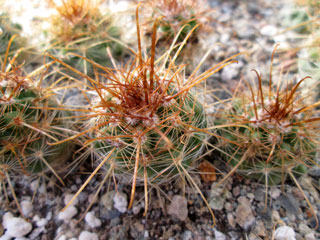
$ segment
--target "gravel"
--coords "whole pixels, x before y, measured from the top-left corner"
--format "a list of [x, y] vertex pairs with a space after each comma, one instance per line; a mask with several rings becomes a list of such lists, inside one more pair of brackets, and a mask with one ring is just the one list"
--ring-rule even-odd
[[[80, 173], [87, 169], [83, 169], [68, 176], [65, 187], [57, 187], [55, 176], [49, 176], [33, 179], [14, 177], [15, 188], [25, 219], [21, 216], [13, 201], [7, 203], [4, 196], [0, 196], [0, 214], [2, 223], [0, 229], [0, 240], [16, 238], [37, 239], [71, 240], [126, 239], [216, 239], [220, 240], [239, 239], [271, 239], [273, 233], [275, 240], [289, 239], [302, 239], [311, 240], [320, 239], [320, 227], [315, 230], [315, 219], [299, 189], [289, 182], [284, 186], [273, 186], [268, 189], [267, 203], [265, 197], [265, 186], [250, 180], [245, 180], [237, 174], [232, 175], [224, 184], [218, 185], [221, 176], [217, 177], [217, 182], [209, 183], [198, 181], [201, 189], [216, 217], [216, 225], [212, 228], [212, 219], [204, 201], [195, 190], [188, 186], [183, 190], [176, 181], [161, 186], [161, 191], [156, 188], [150, 190], [148, 212], [147, 216], [143, 216], [144, 208], [144, 188], [137, 185], [133, 209], [127, 209], [131, 190], [129, 185], [119, 184], [115, 185], [112, 180], [102, 187], [97, 199], [85, 215], [88, 206], [104, 176], [96, 175], [85, 189], [65, 211], [61, 212], [88, 177]], [[283, 29], [277, 16], [284, 5], [281, 1], [259, 0], [237, 1], [223, 1], [213, 0], [209, 2], [215, 9], [212, 17], [217, 20], [212, 23], [214, 31], [202, 40], [203, 47], [196, 55], [213, 46], [213, 50], [199, 72], [236, 53], [246, 51], [248, 55], [239, 56], [239, 64], [233, 64], [209, 78], [208, 85], [213, 88], [225, 88], [234, 90], [240, 78], [251, 79], [253, 75], [250, 70], [257, 69], [264, 77], [268, 75], [271, 53], [277, 41], [286, 47], [291, 44], [283, 34], [279, 34]], [[320, 212], [319, 195], [319, 168], [315, 167], [309, 171], [309, 175], [299, 179], [304, 192], [309, 198], [312, 205], [318, 213]], [[213, 154], [210, 159], [224, 175], [226, 171], [225, 163], [220, 163]], [[13, 200], [12, 192], [8, 190], [8, 199]], [[281, 53], [280, 60], [275, 59], [275, 65], [281, 64]], [[222, 92], [219, 97], [223, 98], [227, 95]]]

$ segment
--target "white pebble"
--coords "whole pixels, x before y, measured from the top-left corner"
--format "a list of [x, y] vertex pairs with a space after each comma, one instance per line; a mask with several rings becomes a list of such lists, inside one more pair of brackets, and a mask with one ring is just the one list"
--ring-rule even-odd
[[296, 238], [295, 239], [295, 234], [294, 230], [290, 227], [286, 226], [280, 226], [282, 227], [278, 227], [275, 232], [275, 240], [295, 240]]
[[39, 180], [35, 180], [31, 182], [30, 187], [33, 192], [37, 191], [37, 190], [39, 186]]
[[77, 209], [75, 207], [71, 205], [72, 206], [70, 206], [62, 212], [60, 211], [58, 215], [58, 219], [63, 220], [65, 222], [69, 222], [77, 213]]
[[77, 239], [82, 240], [98, 240], [98, 235], [96, 233], [92, 233], [87, 231], [82, 231], [80, 234], [79, 238]]
[[113, 199], [114, 203], [114, 208], [118, 210], [118, 211], [122, 213], [126, 212], [127, 208], [127, 204], [128, 204], [126, 195], [123, 193], [121, 193], [117, 192], [114, 197]]
[[25, 236], [27, 234], [32, 230], [32, 224], [26, 221], [22, 218], [19, 218], [15, 217], [7, 220], [6, 224], [6, 228], [7, 230], [6, 234], [12, 237], [16, 237], [16, 238]]
[[26, 217], [29, 216], [30, 213], [32, 212], [33, 208], [32, 202], [29, 200], [25, 200], [20, 203], [20, 204], [22, 211], [22, 212]]
[[100, 227], [101, 225], [101, 220], [96, 217], [94, 213], [94, 212], [91, 211], [87, 213], [85, 217], [85, 220], [87, 223], [91, 228]]
[[[64, 204], [67, 205], [71, 200], [74, 196], [74, 194], [69, 194], [69, 193], [65, 195], [64, 200]], [[71, 205], [77, 205], [78, 203], [78, 198], [74, 199], [74, 200]]]
[[66, 235], [62, 235], [57, 239], [60, 240], [67, 240], [67, 239]]
[[36, 222], [36, 224], [38, 227], [42, 227], [46, 225], [47, 225], [48, 222], [47, 219], [43, 218], [39, 220]]
[[12, 238], [12, 237], [6, 234], [5, 234], [1, 236], [0, 239], [1, 240], [11, 240]]
[[14, 215], [10, 212], [7, 212], [3, 215], [2, 224], [5, 229], [7, 229], [8, 223], [8, 221], [12, 219], [13, 217], [14, 219]]
[[260, 31], [261, 34], [265, 36], [272, 36], [276, 34], [278, 30], [277, 29], [275, 26], [271, 25], [267, 25], [263, 27], [262, 27]]

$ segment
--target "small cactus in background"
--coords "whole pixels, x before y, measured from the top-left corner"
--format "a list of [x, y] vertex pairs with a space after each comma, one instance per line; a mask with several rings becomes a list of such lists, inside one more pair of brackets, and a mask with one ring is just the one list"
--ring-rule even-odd
[[262, 82], [261, 76], [257, 73], [258, 79], [258, 84], [253, 85], [257, 87], [256, 91], [253, 86], [246, 82], [247, 90], [244, 90], [242, 85], [238, 87], [229, 104], [216, 114], [216, 124], [223, 124], [227, 125], [216, 133], [224, 138], [238, 143], [238, 145], [229, 143], [221, 142], [221, 147], [225, 153], [224, 156], [227, 160], [229, 165], [233, 168], [228, 176], [236, 170], [244, 176], [253, 178], [267, 185], [265, 186], [284, 183], [288, 176], [297, 184], [296, 177], [305, 174], [308, 168], [316, 164], [314, 159], [318, 148], [318, 143], [320, 135], [320, 120], [316, 115], [314, 108], [320, 104], [320, 101], [309, 105], [304, 104], [306, 99], [298, 92], [299, 85], [309, 77], [307, 77], [294, 84], [285, 84], [281, 78], [274, 86], [271, 75], [272, 69], [271, 66], [269, 84], [265, 87]]
[[23, 47], [24, 47], [25, 41], [26, 43], [25, 39], [19, 36], [22, 30], [20, 25], [12, 23], [7, 15], [4, 14], [0, 14], [0, 56], [3, 58], [5, 55], [9, 41], [14, 35], [18, 36], [15, 41], [11, 44], [11, 53], [9, 53], [9, 56], [12, 56], [14, 52]]
[[[48, 146], [47, 141], [56, 141], [65, 137], [64, 129], [62, 118], [64, 114], [58, 110], [50, 110], [50, 108], [57, 108], [59, 104], [55, 98], [53, 90], [49, 87], [43, 88], [45, 78], [46, 70], [51, 63], [46, 64], [27, 75], [22, 71], [22, 66], [15, 63], [16, 58], [19, 54], [19, 50], [12, 59], [8, 59], [8, 55], [10, 46], [14, 39], [14, 36], [9, 42], [7, 50], [4, 59], [0, 61], [2, 63], [0, 75], [0, 161], [0, 175], [8, 178], [13, 173], [13, 177], [18, 173], [29, 175], [39, 174], [49, 169], [58, 179], [63, 184], [62, 180], [54, 169], [54, 165], [62, 161], [67, 160], [68, 155], [65, 151], [68, 144], [56, 146]], [[7, 182], [10, 183], [10, 178]]]
[[[47, 49], [54, 55], [59, 57], [65, 57], [66, 54], [72, 52], [80, 55], [92, 60], [101, 65], [106, 66], [111, 64], [107, 51], [107, 47], [110, 47], [112, 55], [116, 58], [122, 56], [124, 48], [121, 44], [117, 42], [120, 36], [119, 30], [113, 24], [113, 19], [112, 15], [102, 14], [100, 10], [101, 5], [101, 1], [97, 0], [90, 0], [86, 1], [80, 0], [61, 0], [59, 5], [56, 1], [48, 0], [51, 6], [53, 6], [56, 10], [58, 14], [51, 16], [52, 27], [50, 29], [51, 44]], [[92, 67], [89, 63], [85, 63], [81, 58], [74, 56], [70, 56], [64, 59], [69, 64], [74, 67], [88, 72], [91, 76], [94, 75]]]
[[55, 143], [59, 144], [82, 136], [87, 140], [83, 143], [90, 153], [95, 155], [96, 161], [100, 163], [75, 196], [79, 194], [101, 167], [106, 169], [106, 177], [117, 176], [119, 180], [132, 185], [129, 209], [132, 205], [134, 200], [136, 185], [142, 183], [145, 189], [145, 213], [148, 211], [148, 186], [155, 186], [166, 181], [171, 181], [180, 177], [183, 183], [189, 183], [196, 188], [207, 203], [200, 190], [191, 177], [203, 147], [210, 133], [208, 129], [209, 124], [204, 106], [201, 101], [204, 93], [198, 94], [191, 90], [213, 74], [232, 62], [230, 58], [198, 76], [195, 75], [200, 66], [187, 78], [182, 74], [183, 66], [176, 66], [174, 62], [183, 46], [181, 45], [175, 56], [168, 62], [170, 51], [161, 58], [164, 62], [155, 61], [156, 41], [156, 32], [157, 26], [155, 22], [152, 39], [151, 56], [143, 59], [140, 34], [140, 27], [137, 14], [138, 52], [133, 60], [124, 68], [105, 68], [87, 59], [90, 63], [105, 72], [93, 79], [52, 56], [51, 57], [90, 82], [89, 91], [85, 89], [85, 93], [94, 92], [96, 96], [86, 108], [78, 111], [89, 113], [79, 117], [84, 121], [79, 133], [74, 136]]
[[[196, 28], [194, 32], [188, 40], [190, 42], [195, 42], [199, 41], [198, 37], [199, 35], [199, 31], [202, 31], [210, 29], [207, 24], [209, 17], [208, 13], [210, 9], [206, 1], [201, 1], [201, 5], [198, 0], [163, 0], [157, 1], [147, 0], [144, 6], [145, 8], [145, 17], [147, 22], [149, 21], [153, 22], [155, 19], [159, 19], [158, 31], [159, 33], [158, 44], [166, 45], [171, 44], [176, 37], [176, 43], [181, 43], [191, 31], [194, 28]], [[147, 27], [146, 32], [147, 34], [152, 35], [152, 27]], [[148, 16], [147, 13], [151, 13]]]

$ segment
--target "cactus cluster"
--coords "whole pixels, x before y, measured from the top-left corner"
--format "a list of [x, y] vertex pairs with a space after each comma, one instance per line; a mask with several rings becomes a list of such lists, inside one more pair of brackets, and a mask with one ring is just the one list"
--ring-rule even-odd
[[92, 67], [89, 63], [85, 63], [78, 57], [72, 56], [64, 57], [69, 53], [76, 53], [94, 61], [97, 63], [105, 66], [110, 64], [110, 58], [107, 51], [108, 46], [111, 50], [111, 53], [114, 58], [119, 58], [123, 53], [124, 48], [120, 43], [116, 42], [120, 35], [120, 31], [113, 23], [113, 16], [108, 13], [102, 14], [100, 10], [102, 4], [100, 0], [90, 0], [86, 1], [80, 0], [64, 0], [58, 1], [48, 0], [50, 4], [57, 12], [56, 14], [51, 16], [51, 26], [49, 34], [50, 34], [51, 42], [48, 50], [54, 55], [60, 58], [63, 58], [70, 65], [88, 72], [91, 76], [94, 75]]
[[319, 120], [314, 109], [320, 102], [309, 105], [304, 104], [306, 98], [301, 95], [298, 89], [300, 84], [308, 79], [307, 77], [294, 84], [285, 84], [283, 80], [279, 79], [277, 84], [273, 84], [271, 73], [268, 85], [263, 85], [261, 76], [257, 73], [258, 79], [258, 83], [256, 89], [250, 84], [246, 82], [247, 89], [240, 85], [230, 102], [222, 111], [217, 113], [215, 123], [227, 126], [219, 129], [218, 134], [230, 142], [225, 141], [221, 143], [221, 147], [225, 153], [224, 156], [233, 169], [232, 172], [236, 170], [245, 176], [253, 178], [268, 185], [273, 185], [284, 183], [288, 176], [294, 178], [306, 173], [307, 169], [315, 164], [314, 158], [318, 148], [317, 144], [319, 136]]
[[9, 43], [2, 65], [0, 75], [0, 142], [0, 151], [1, 155], [0, 170], [1, 175], [9, 177], [10, 173], [22, 173], [26, 175], [32, 175], [41, 173], [48, 169], [63, 183], [61, 179], [52, 166], [68, 158], [64, 151], [65, 151], [67, 144], [56, 146], [48, 146], [47, 141], [56, 141], [66, 137], [62, 130], [66, 126], [61, 119], [63, 113], [57, 110], [53, 111], [48, 109], [58, 107], [58, 102], [54, 95], [53, 91], [48, 87], [43, 87], [42, 82], [45, 75], [45, 68], [51, 64], [47, 64], [29, 74], [25, 74], [21, 66], [14, 63], [19, 52], [7, 63], [8, 54], [10, 46], [14, 38], [12, 38]]

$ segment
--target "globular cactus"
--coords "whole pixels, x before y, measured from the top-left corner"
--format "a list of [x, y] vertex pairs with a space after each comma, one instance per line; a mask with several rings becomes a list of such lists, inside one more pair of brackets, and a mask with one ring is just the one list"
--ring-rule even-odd
[[60, 58], [64, 58], [67, 63], [76, 68], [86, 71], [92, 76], [94, 75], [94, 71], [89, 63], [85, 63], [78, 57], [69, 55], [67, 59], [66, 56], [69, 53], [76, 53], [105, 66], [112, 64], [107, 52], [107, 47], [109, 47], [114, 58], [120, 58], [123, 53], [124, 47], [118, 42], [120, 37], [120, 31], [113, 23], [113, 16], [110, 14], [102, 14], [100, 10], [101, 6], [101, 0], [90, 0], [86, 1], [80, 0], [61, 0], [59, 5], [57, 1], [48, 0], [51, 6], [55, 7], [57, 14], [51, 16], [52, 25], [49, 32], [49, 37], [51, 41], [50, 45], [47, 50], [52, 54]]
[[318, 143], [320, 135], [320, 120], [317, 116], [314, 108], [320, 104], [320, 101], [309, 105], [304, 104], [306, 98], [298, 92], [299, 85], [309, 77], [304, 78], [295, 84], [287, 84], [286, 86], [281, 78], [274, 86], [270, 72], [269, 84], [265, 87], [262, 82], [261, 76], [257, 73], [258, 81], [256, 92], [253, 86], [247, 82], [247, 90], [240, 86], [232, 97], [230, 103], [222, 109], [216, 115], [216, 124], [226, 125], [220, 129], [217, 134], [227, 141], [221, 141], [221, 147], [225, 154], [222, 154], [232, 168], [229, 175], [236, 171], [246, 177], [253, 178], [267, 185], [272, 185], [284, 183], [289, 176], [296, 183], [296, 178], [306, 173], [308, 168], [316, 164], [314, 159], [318, 148]]
[[[42, 173], [49, 169], [58, 179], [63, 184], [61, 179], [54, 168], [59, 162], [67, 160], [68, 156], [66, 149], [69, 144], [65, 144], [58, 146], [50, 146], [46, 143], [50, 141], [56, 141], [67, 136], [64, 132], [63, 112], [59, 110], [49, 110], [52, 108], [58, 108], [59, 104], [51, 87], [43, 87], [46, 68], [50, 66], [50, 63], [44, 65], [28, 75], [22, 70], [22, 66], [15, 63], [19, 50], [12, 59], [7, 60], [10, 46], [14, 38], [12, 38], [9, 43], [2, 65], [0, 75], [0, 154], [1, 158], [0, 167], [0, 171], [2, 176], [10, 177], [10, 173], [21, 173], [27, 175], [33, 175]], [[37, 76], [37, 80], [32, 80]]]
[[[11, 46], [11, 52], [14, 52], [23, 47], [26, 41], [24, 38], [20, 37], [20, 34], [22, 29], [20, 25], [12, 23], [10, 20], [9, 16], [5, 14], [0, 14], [0, 56], [4, 58], [7, 48], [7, 46], [10, 40], [14, 35], [18, 36]], [[9, 56], [12, 56], [14, 54], [9, 53]]]
[[[93, 79], [52, 56], [52, 58], [89, 81], [87, 93], [94, 92], [96, 96], [88, 107], [78, 110], [82, 112], [88, 112], [79, 117], [83, 122], [79, 133], [67, 139], [54, 143], [59, 144], [80, 137], [85, 137], [84, 146], [88, 148], [88, 152], [95, 155], [96, 160], [99, 164], [75, 196], [77, 196], [99, 169], [104, 168], [106, 177], [117, 176], [118, 181], [132, 184], [129, 208], [133, 205], [136, 185], [142, 183], [145, 189], [145, 214], [148, 208], [148, 186], [153, 186], [179, 178], [185, 183], [189, 183], [196, 188], [207, 203], [200, 190], [191, 176], [204, 145], [211, 132], [207, 129], [209, 125], [205, 108], [201, 101], [203, 96], [194, 92], [193, 88], [221, 69], [226, 65], [232, 62], [228, 59], [198, 76], [195, 75], [200, 66], [187, 78], [182, 74], [183, 66], [176, 66], [174, 62], [176, 55], [168, 62], [170, 51], [161, 58], [162, 62], [155, 60], [156, 42], [156, 22], [154, 26], [154, 30], [152, 38], [151, 57], [144, 58], [140, 41], [140, 26], [137, 20], [138, 50], [135, 58], [124, 68], [111, 69], [103, 67], [89, 60], [96, 68], [99, 68], [105, 72]], [[176, 54], [184, 47], [180, 45], [180, 49]]]
[[[199, 41], [199, 32], [205, 30], [209, 29], [208, 25], [206, 24], [209, 19], [209, 15], [207, 14], [210, 10], [210, 8], [206, 1], [201, 1], [201, 5], [198, 0], [163, 0], [157, 1], [147, 0], [144, 6], [145, 7], [144, 14], [147, 22], [151, 20], [152, 23], [155, 19], [159, 19], [158, 31], [159, 33], [158, 42], [158, 46], [161, 42], [163, 46], [164, 45], [172, 44], [173, 41], [176, 37], [176, 43], [181, 43], [192, 30], [194, 31], [190, 37], [188, 42], [195, 42]], [[146, 32], [147, 34], [152, 35], [152, 27], [147, 27]]]

